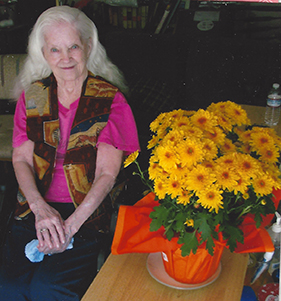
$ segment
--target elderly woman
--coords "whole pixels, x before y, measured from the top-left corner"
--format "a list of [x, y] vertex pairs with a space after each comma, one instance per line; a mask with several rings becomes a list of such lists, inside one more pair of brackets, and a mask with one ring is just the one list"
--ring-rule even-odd
[[[1, 300], [79, 300], [95, 276], [97, 256], [100, 242], [108, 228], [112, 204], [106, 197], [112, 188], [121, 166], [123, 157], [139, 149], [136, 127], [131, 110], [121, 92], [126, 90], [122, 75], [116, 66], [111, 63], [98, 40], [96, 26], [81, 11], [67, 6], [49, 8], [38, 19], [29, 38], [28, 56], [15, 90], [20, 93], [14, 120], [13, 155], [13, 164], [19, 185], [18, 206], [6, 240], [1, 270], [0, 289]], [[26, 245], [35, 239], [35, 247], [44, 257], [42, 261], [32, 262], [25, 252]]]

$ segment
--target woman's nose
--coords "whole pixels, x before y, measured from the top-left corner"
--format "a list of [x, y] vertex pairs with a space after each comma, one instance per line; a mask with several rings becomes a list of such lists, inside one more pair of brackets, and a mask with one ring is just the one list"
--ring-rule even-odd
[[70, 51], [68, 49], [63, 51], [62, 52], [62, 59], [66, 61], [69, 61], [71, 57]]

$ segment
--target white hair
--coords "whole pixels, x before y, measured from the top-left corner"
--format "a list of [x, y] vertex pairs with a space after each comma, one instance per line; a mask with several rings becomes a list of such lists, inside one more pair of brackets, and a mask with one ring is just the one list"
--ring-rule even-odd
[[44, 39], [44, 35], [48, 28], [59, 22], [65, 22], [74, 26], [80, 34], [81, 40], [85, 42], [91, 41], [92, 45], [87, 63], [87, 69], [94, 74], [102, 77], [119, 88], [122, 92], [127, 93], [128, 89], [122, 73], [117, 66], [112, 63], [108, 57], [104, 48], [99, 41], [97, 29], [95, 25], [83, 12], [78, 9], [67, 6], [55, 6], [42, 13], [37, 20], [29, 37], [27, 52], [27, 57], [24, 65], [18, 77], [14, 92], [16, 99], [23, 90], [27, 90], [34, 81], [48, 77], [52, 72], [52, 71], [44, 57], [42, 50], [45, 42]]

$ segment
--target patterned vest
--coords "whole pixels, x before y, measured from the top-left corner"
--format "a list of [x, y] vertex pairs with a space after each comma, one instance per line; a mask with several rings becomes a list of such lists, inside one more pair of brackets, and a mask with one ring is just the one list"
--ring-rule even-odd
[[[92, 185], [95, 174], [97, 149], [96, 145], [99, 133], [105, 126], [109, 117], [110, 109], [113, 99], [118, 89], [104, 80], [95, 76], [89, 72], [89, 74], [83, 85], [82, 91], [74, 121], [72, 125], [68, 144], [63, 166], [71, 198], [76, 207], [82, 202]], [[27, 118], [27, 132], [28, 138], [34, 142], [34, 149], [33, 160], [37, 186], [42, 196], [44, 196], [48, 189], [52, 180], [57, 148], [60, 138], [60, 134], [58, 113], [57, 84], [55, 79], [52, 75], [46, 79], [37, 82], [31, 85], [30, 89], [25, 93]], [[98, 230], [107, 230], [112, 206], [109, 198], [106, 198], [86, 223], [91, 224]], [[21, 192], [18, 193], [18, 207], [15, 215], [17, 219], [23, 219], [30, 211], [27, 201]]]

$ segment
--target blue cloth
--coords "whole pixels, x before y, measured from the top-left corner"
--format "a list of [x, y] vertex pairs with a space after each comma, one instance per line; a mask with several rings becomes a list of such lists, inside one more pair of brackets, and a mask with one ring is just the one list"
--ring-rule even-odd
[[[37, 247], [38, 245], [38, 239], [34, 239], [25, 245], [25, 254], [28, 259], [32, 262], [41, 262], [43, 259], [45, 254], [39, 251]], [[74, 240], [73, 237], [70, 243], [67, 248], [67, 250], [73, 248], [73, 244]], [[49, 255], [51, 255], [50, 253]]]
[[250, 286], [244, 286], [241, 298], [241, 301], [256, 301], [258, 300], [256, 296], [254, 291], [253, 290]]

